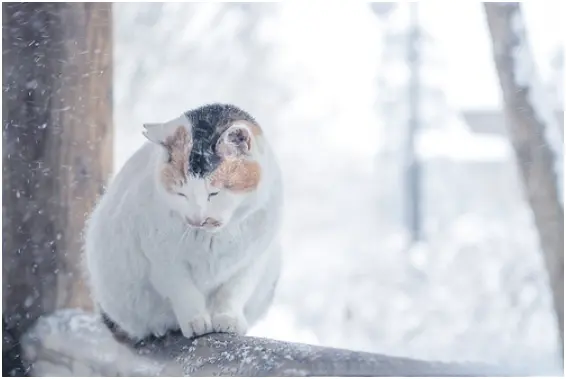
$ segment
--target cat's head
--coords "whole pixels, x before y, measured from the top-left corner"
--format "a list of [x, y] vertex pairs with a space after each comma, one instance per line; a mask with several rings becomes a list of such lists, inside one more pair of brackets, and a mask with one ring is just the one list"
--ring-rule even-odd
[[232, 105], [212, 104], [189, 111], [178, 118], [162, 124], [145, 124], [145, 135], [149, 140], [163, 147], [163, 158], [158, 167], [158, 184], [170, 207], [182, 217], [192, 227], [212, 231], [218, 231], [229, 222], [238, 210], [257, 190], [262, 180], [262, 130], [253, 118], [244, 111]]

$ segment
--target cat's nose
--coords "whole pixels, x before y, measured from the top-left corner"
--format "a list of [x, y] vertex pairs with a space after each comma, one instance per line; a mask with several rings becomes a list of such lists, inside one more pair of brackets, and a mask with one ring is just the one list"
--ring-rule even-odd
[[208, 217], [203, 221], [199, 218], [192, 219], [188, 217], [185, 217], [187, 223], [192, 226], [195, 227], [201, 227], [208, 226], [217, 227], [221, 226], [221, 222], [213, 218]]

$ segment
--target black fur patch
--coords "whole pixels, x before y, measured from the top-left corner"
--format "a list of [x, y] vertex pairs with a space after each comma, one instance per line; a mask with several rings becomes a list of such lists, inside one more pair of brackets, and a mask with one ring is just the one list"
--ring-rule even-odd
[[132, 340], [113, 320], [112, 321], [109, 317], [104, 311], [100, 311], [101, 317], [104, 324], [111, 332], [116, 340], [123, 343], [126, 342], [133, 344], [137, 341]]
[[233, 105], [216, 103], [203, 106], [187, 112], [184, 114], [192, 124], [192, 138], [193, 144], [189, 159], [188, 171], [190, 175], [202, 178], [207, 176], [215, 170], [220, 165], [221, 160], [216, 151], [215, 147], [221, 134], [233, 123], [237, 121], [246, 121], [256, 124], [254, 118], [246, 112]]
[[182, 335], [180, 329], [171, 330], [167, 332], [165, 336], [157, 337], [151, 334], [145, 337], [140, 340], [136, 340], [132, 338], [124, 331], [112, 320], [109, 317], [104, 311], [100, 311], [101, 317], [104, 324], [111, 332], [114, 338], [117, 342], [131, 346], [135, 348], [139, 348], [150, 344], [161, 343], [169, 336], [178, 336]]

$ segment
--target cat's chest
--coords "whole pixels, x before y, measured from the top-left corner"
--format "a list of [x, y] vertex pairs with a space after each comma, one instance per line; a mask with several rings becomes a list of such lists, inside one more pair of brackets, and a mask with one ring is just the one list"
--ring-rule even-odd
[[147, 252], [153, 264], [164, 265], [173, 265], [186, 268], [187, 273], [198, 287], [207, 292], [226, 281], [238, 271], [247, 266], [268, 248], [276, 230], [276, 215], [265, 211], [261, 211], [253, 214], [242, 223], [228, 226], [224, 229], [216, 233], [211, 233], [188, 228], [185, 224], [170, 223], [154, 224], [153, 231], [141, 236], [151, 247]]
[[179, 256], [182, 264], [186, 266], [195, 284], [203, 289], [210, 289], [215, 287], [226, 280], [243, 267], [247, 266], [256, 254], [260, 253], [254, 243], [250, 240], [249, 236], [238, 233], [231, 234], [213, 235], [203, 232], [195, 232], [191, 237], [189, 242], [184, 246], [183, 250]]
[[157, 237], [154, 241], [154, 249], [159, 250], [165, 253], [157, 263], [179, 265], [185, 268], [197, 287], [206, 292], [210, 291], [229, 279], [238, 271], [247, 266], [267, 249], [273, 236], [270, 225], [264, 222], [255, 222], [253, 218], [247, 223], [229, 228], [218, 233], [212, 233], [191, 229], [175, 230], [171, 228], [157, 233]]

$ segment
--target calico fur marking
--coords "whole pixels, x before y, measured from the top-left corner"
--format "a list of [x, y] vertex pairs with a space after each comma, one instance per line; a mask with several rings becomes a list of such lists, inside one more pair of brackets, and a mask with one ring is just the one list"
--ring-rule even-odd
[[261, 177], [261, 166], [255, 161], [249, 161], [242, 158], [226, 158], [216, 171], [212, 175], [212, 185], [219, 188], [224, 188], [234, 192], [246, 192], [254, 190], [259, 184]]
[[186, 182], [187, 178], [189, 155], [191, 148], [191, 140], [188, 132], [186, 128], [180, 125], [176, 130], [174, 134], [163, 142], [163, 146], [167, 149], [169, 156], [168, 162], [163, 167], [161, 174], [161, 179], [164, 186], [169, 192], [174, 192], [175, 185], [179, 186]]
[[253, 117], [246, 112], [234, 106], [226, 104], [211, 104], [186, 112], [185, 115], [192, 126], [192, 135], [193, 145], [189, 160], [189, 174], [201, 178], [208, 177], [222, 164], [223, 160], [221, 152], [218, 148], [222, 143], [220, 139], [229, 128], [236, 124], [245, 125], [255, 137], [262, 134], [261, 129]]
[[[201, 108], [188, 112], [185, 115], [192, 125], [191, 132], [181, 125], [175, 130], [174, 134], [166, 139], [162, 144], [167, 150], [170, 158], [161, 171], [161, 181], [168, 192], [175, 193], [175, 187], [179, 187], [186, 183], [188, 175], [210, 179], [213, 186], [239, 193], [251, 191], [258, 187], [261, 177], [261, 169], [258, 163], [245, 157], [252, 147], [251, 136], [258, 137], [262, 136], [262, 130], [252, 117], [243, 111], [226, 105], [213, 105], [206, 108], [206, 112]], [[240, 126], [226, 136], [223, 135], [234, 125]]]

